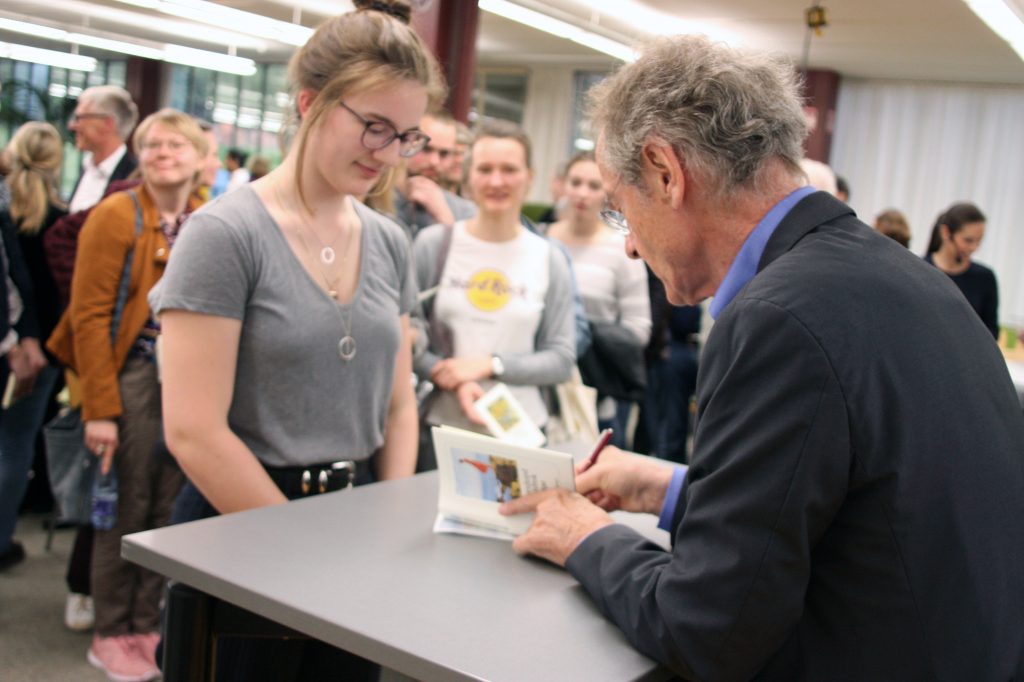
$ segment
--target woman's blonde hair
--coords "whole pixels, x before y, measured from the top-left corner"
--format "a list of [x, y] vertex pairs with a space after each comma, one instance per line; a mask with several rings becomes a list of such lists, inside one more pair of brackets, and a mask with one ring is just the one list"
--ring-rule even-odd
[[[201, 160], [205, 158], [209, 150], [209, 142], [200, 125], [194, 117], [172, 108], [164, 108], [146, 117], [139, 125], [134, 132], [132, 139], [133, 146], [137, 155], [141, 154], [143, 144], [147, 135], [155, 124], [159, 124], [174, 133], [184, 136], [196, 150]], [[199, 167], [194, 178], [194, 182], [198, 182], [203, 168]]]
[[299, 93], [306, 89], [317, 94], [297, 130], [296, 171], [295, 184], [301, 203], [311, 211], [302, 190], [302, 171], [309, 135], [324, 114], [344, 97], [378, 88], [391, 83], [409, 81], [423, 85], [428, 97], [428, 109], [439, 106], [446, 94], [446, 87], [436, 60], [416, 33], [404, 22], [396, 17], [408, 16], [409, 2], [355, 2], [358, 10], [328, 19], [292, 57], [288, 70], [295, 109], [291, 116], [298, 117], [297, 105]]
[[50, 123], [31, 121], [20, 126], [10, 141], [6, 150], [10, 171], [6, 178], [11, 194], [9, 213], [23, 234], [37, 234], [42, 227], [51, 204], [63, 208], [57, 189], [59, 172], [61, 165], [63, 144], [59, 133]]

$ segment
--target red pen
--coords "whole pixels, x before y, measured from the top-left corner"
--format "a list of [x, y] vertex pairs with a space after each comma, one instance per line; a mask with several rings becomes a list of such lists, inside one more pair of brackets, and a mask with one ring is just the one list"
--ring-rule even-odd
[[578, 473], [581, 474], [593, 466], [597, 461], [600, 454], [612, 438], [613, 433], [613, 429], [609, 428], [602, 431], [596, 444], [593, 450]]

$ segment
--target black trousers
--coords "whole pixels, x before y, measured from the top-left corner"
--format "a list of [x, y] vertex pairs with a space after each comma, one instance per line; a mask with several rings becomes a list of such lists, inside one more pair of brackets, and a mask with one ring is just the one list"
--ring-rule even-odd
[[[258, 639], [237, 637], [220, 637], [217, 646], [216, 682], [326, 682], [330, 681], [377, 682], [380, 676], [380, 665], [317, 640]], [[217, 512], [190, 481], [186, 482], [177, 499], [171, 522], [173, 524], [216, 516]], [[300, 488], [289, 481], [283, 484], [272, 474], [284, 494], [291, 500], [301, 496]], [[355, 481], [355, 485], [372, 483], [374, 479], [371, 471], [361, 471]], [[156, 659], [160, 661], [162, 652], [158, 650]]]

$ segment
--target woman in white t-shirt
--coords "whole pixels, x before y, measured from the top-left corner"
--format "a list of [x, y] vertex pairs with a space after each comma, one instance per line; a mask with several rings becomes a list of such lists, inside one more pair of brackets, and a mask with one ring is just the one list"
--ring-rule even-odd
[[440, 392], [429, 409], [426, 422], [479, 429], [482, 422], [473, 405], [496, 380], [507, 384], [532, 420], [543, 428], [548, 415], [538, 387], [567, 381], [576, 357], [571, 273], [565, 258], [548, 240], [523, 227], [520, 214], [532, 177], [529, 140], [520, 128], [511, 124], [497, 122], [485, 124], [471, 147], [466, 187], [478, 207], [479, 215], [450, 227], [438, 225], [420, 231], [412, 248], [421, 292], [436, 286], [436, 294], [429, 303], [430, 333], [428, 350], [418, 355], [414, 363], [418, 375], [431, 380]]
[[[637, 358], [649, 340], [651, 329], [651, 316], [646, 269], [642, 261], [630, 258], [625, 254], [625, 239], [601, 219], [600, 212], [604, 207], [607, 195], [593, 152], [581, 152], [570, 159], [567, 164], [564, 185], [567, 202], [561, 220], [550, 225], [546, 234], [565, 246], [571, 257], [574, 272], [587, 319], [592, 324], [592, 334], [602, 332], [593, 325], [612, 324], [629, 331], [635, 339]], [[614, 442], [621, 447], [627, 446], [626, 431], [630, 402], [603, 396], [598, 405], [599, 426], [615, 428]]]

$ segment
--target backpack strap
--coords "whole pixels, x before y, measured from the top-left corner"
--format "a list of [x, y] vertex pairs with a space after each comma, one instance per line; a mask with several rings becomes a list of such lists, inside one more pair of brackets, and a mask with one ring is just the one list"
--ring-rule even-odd
[[114, 344], [130, 288], [130, 277], [133, 261], [135, 244], [141, 234], [143, 227], [143, 212], [137, 192], [133, 189], [128, 191], [135, 208], [134, 239], [126, 253], [113, 310], [111, 326], [111, 343]]

